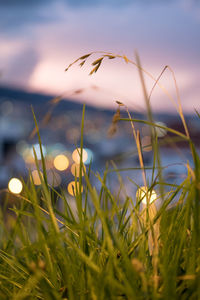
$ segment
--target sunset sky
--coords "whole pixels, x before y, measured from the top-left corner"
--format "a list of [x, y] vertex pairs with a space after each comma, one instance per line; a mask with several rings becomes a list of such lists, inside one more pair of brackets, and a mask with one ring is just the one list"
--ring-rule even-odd
[[[145, 69], [157, 78], [165, 65], [169, 65], [175, 73], [180, 92], [182, 103], [185, 111], [192, 112], [196, 108], [200, 110], [200, 1], [181, 0], [177, 1], [162, 0], [158, 1], [126, 0], [46, 0], [41, 1], [37, 0], [28, 1], [22, 0], [0, 0], [0, 85], [12, 86], [28, 90], [57, 95], [63, 94], [74, 99], [74, 101], [83, 101], [97, 106], [108, 107], [115, 107], [115, 100], [123, 102], [131, 108], [139, 109], [144, 107], [142, 92], [137, 70], [134, 66], [126, 64], [123, 60], [113, 60], [105, 61], [97, 73], [92, 76], [87, 76], [91, 69], [90, 64], [94, 59], [98, 58], [98, 54], [88, 61], [88, 64], [81, 69], [76, 64], [68, 72], [64, 72], [65, 68], [78, 57], [93, 51], [107, 51], [126, 56], [135, 61], [134, 53], [135, 49], [139, 53], [142, 64]], [[152, 106], [155, 111], [174, 111], [174, 106], [158, 86], [152, 96]], [[167, 70], [160, 81], [176, 101], [175, 87], [171, 72]], [[154, 84], [153, 80], [145, 76], [148, 92]], [[71, 96], [73, 89], [84, 89], [83, 93]]]

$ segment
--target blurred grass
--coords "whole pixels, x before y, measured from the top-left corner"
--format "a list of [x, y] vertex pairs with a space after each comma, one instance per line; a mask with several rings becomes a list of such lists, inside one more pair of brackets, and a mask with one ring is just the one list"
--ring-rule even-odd
[[[112, 169], [106, 167], [103, 176], [95, 174], [100, 186], [98, 190], [91, 182], [91, 165], [85, 170], [82, 159], [84, 142], [83, 138], [85, 105], [83, 109], [81, 125], [80, 177], [75, 179], [74, 204], [64, 190], [56, 191], [48, 184], [43, 153], [36, 118], [33, 112], [41, 152], [43, 177], [40, 175], [38, 159], [34, 150], [36, 166], [41, 180], [41, 188], [36, 188], [30, 175], [30, 180], [24, 184], [23, 194], [16, 196], [16, 202], [12, 209], [15, 216], [9, 226], [5, 219], [7, 205], [1, 206], [0, 217], [0, 299], [75, 299], [183, 299], [200, 299], [200, 221], [199, 188], [200, 164], [198, 154], [190, 137], [181, 109], [179, 110], [185, 129], [185, 134], [163, 126], [157, 125], [154, 121], [139, 59], [137, 55], [136, 59], [147, 108], [147, 120], [138, 120], [131, 117], [128, 111], [128, 119], [122, 119], [118, 116], [117, 122], [127, 121], [131, 123], [139, 157], [141, 173], [143, 173], [144, 185], [141, 192], [130, 196], [126, 194], [126, 187], [116, 166], [112, 163]], [[193, 166], [187, 165], [188, 173], [180, 185], [170, 184], [164, 182], [159, 154], [159, 145], [155, 127], [162, 128], [187, 141], [190, 147], [193, 157]], [[141, 122], [150, 126], [153, 143], [153, 161], [151, 183], [146, 180], [146, 168], [143, 161], [143, 150], [141, 144], [139, 131], [135, 131], [134, 122]], [[109, 188], [108, 177], [111, 172], [117, 175], [114, 195]], [[103, 59], [94, 61], [93, 66], [98, 69]], [[151, 202], [154, 188], [158, 192], [155, 200]], [[132, 181], [133, 186], [140, 188], [137, 183]], [[56, 205], [58, 199], [62, 202], [61, 206]], [[110, 54], [109, 59], [116, 58]], [[124, 200], [120, 199], [122, 192]], [[90, 56], [83, 56], [84, 60]]]

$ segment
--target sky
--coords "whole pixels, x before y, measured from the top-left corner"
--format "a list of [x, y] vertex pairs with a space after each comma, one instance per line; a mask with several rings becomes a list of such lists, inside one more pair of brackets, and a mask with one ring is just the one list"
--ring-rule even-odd
[[[137, 68], [133, 65], [127, 63], [122, 59], [104, 60], [97, 73], [91, 76], [88, 75], [92, 68], [91, 63], [101, 55], [97, 53], [90, 58], [82, 68], [76, 64], [66, 72], [64, 70], [69, 64], [82, 55], [97, 51], [103, 51], [126, 56], [135, 62], [135, 52], [139, 54], [142, 66], [146, 70], [156, 79], [166, 64], [171, 67], [175, 75], [183, 108], [187, 112], [193, 112], [195, 108], [200, 110], [200, 4], [198, 0], [93, 0], [17, 0], [0, 0], [0, 85], [21, 88], [26, 90], [55, 95], [62, 95], [100, 107], [116, 107], [116, 100], [123, 102], [131, 109], [144, 110], [145, 105]], [[168, 93], [157, 85], [150, 100], [154, 111], [167, 112], [174, 112], [177, 101], [176, 90], [171, 70], [166, 70], [160, 79], [160, 83]], [[148, 94], [155, 82], [148, 75], [144, 75]], [[72, 94], [77, 89], [83, 93]]]

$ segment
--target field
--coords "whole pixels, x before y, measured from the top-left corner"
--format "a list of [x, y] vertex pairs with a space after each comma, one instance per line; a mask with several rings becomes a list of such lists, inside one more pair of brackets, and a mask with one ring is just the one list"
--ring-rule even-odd
[[[200, 163], [198, 154], [190, 137], [189, 131], [183, 115], [179, 98], [177, 108], [185, 130], [185, 134], [175, 130], [155, 123], [150, 105], [150, 97], [147, 93], [143, 75], [144, 71], [141, 66], [138, 56], [136, 54], [136, 63], [141, 81], [147, 110], [147, 120], [136, 120], [132, 118], [128, 110], [123, 103], [119, 102], [117, 111], [112, 121], [112, 131], [119, 122], [130, 122], [138, 152], [139, 161], [144, 183], [142, 187], [133, 182], [133, 187], [137, 186], [137, 195], [130, 196], [126, 195], [125, 186], [120, 175], [120, 170], [113, 164], [118, 178], [114, 194], [110, 189], [108, 179], [110, 169], [106, 167], [102, 177], [99, 173], [93, 174], [91, 164], [86, 170], [83, 163], [84, 131], [84, 125], [85, 105], [83, 109], [81, 125], [80, 162], [79, 177], [76, 176], [73, 192], [75, 197], [72, 204], [64, 190], [57, 190], [48, 184], [46, 174], [45, 159], [42, 152], [41, 141], [36, 119], [33, 112], [41, 153], [41, 163], [38, 159], [35, 152], [35, 161], [41, 181], [41, 188], [36, 188], [31, 177], [29, 181], [24, 184], [23, 192], [19, 195], [11, 195], [8, 191], [5, 203], [1, 208], [0, 247], [0, 299], [71, 299], [171, 299], [200, 299]], [[192, 165], [187, 163], [188, 173], [180, 185], [171, 184], [169, 190], [169, 184], [163, 180], [159, 151], [159, 142], [156, 128], [162, 129], [185, 141], [190, 149], [193, 159]], [[153, 160], [151, 181], [147, 180], [139, 131], [134, 128], [136, 121], [150, 126], [151, 131]], [[91, 74], [96, 72], [104, 59], [123, 58], [127, 63], [131, 63], [127, 57], [122, 57], [107, 53], [103, 53], [101, 57], [92, 63], [93, 67]], [[9, 220], [7, 209], [10, 198], [14, 199], [14, 204], [11, 209], [13, 218]], [[88, 54], [75, 61], [83, 65], [91, 54]], [[91, 179], [94, 175], [100, 186], [98, 189], [91, 184]], [[127, 118], [121, 118], [120, 109], [127, 111]], [[160, 74], [154, 85], [159, 84]], [[39, 171], [42, 164], [42, 173]]]

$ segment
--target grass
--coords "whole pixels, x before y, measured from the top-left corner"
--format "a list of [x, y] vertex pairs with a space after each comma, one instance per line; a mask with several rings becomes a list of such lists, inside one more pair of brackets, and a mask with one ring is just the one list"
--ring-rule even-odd
[[[82, 160], [84, 140], [83, 134], [84, 126], [85, 105], [83, 109], [81, 127], [80, 175], [84, 172], [76, 181], [74, 201], [76, 205], [75, 209], [64, 190], [56, 190], [48, 184], [45, 166], [45, 160], [41, 149], [42, 165], [41, 188], [36, 188], [31, 177], [24, 185], [23, 194], [15, 196], [15, 204], [12, 208], [15, 218], [8, 224], [5, 217], [7, 215], [6, 204], [1, 208], [0, 223], [0, 299], [21, 299], [95, 299], [200, 299], [200, 215], [199, 194], [200, 162], [194, 145], [190, 137], [180, 104], [177, 106], [186, 134], [155, 124], [150, 105], [150, 98], [147, 93], [143, 75], [144, 71], [136, 54], [136, 63], [141, 81], [147, 109], [147, 120], [137, 120], [132, 118], [128, 110], [122, 103], [118, 102], [119, 107], [116, 115], [113, 119], [113, 127], [118, 122], [130, 122], [137, 147], [141, 171], [143, 175], [144, 187], [131, 197], [123, 194], [124, 202], [119, 199], [125, 188], [119, 171], [114, 164], [112, 170], [106, 167], [103, 176], [95, 175], [101, 186], [99, 191], [91, 183], [93, 174], [90, 167], [85, 171]], [[159, 142], [155, 128], [159, 127], [172, 133], [188, 143], [193, 157], [193, 166], [187, 164], [188, 174], [179, 186], [171, 183], [170, 191], [165, 188], [170, 186], [163, 179], [159, 151]], [[133, 126], [137, 122], [147, 124], [151, 129], [153, 153], [152, 177], [149, 183], [146, 177], [146, 169], [143, 159], [143, 150], [141, 144], [139, 131]], [[90, 73], [96, 72], [105, 57], [109, 59], [122, 58], [127, 63], [131, 62], [126, 56], [121, 57], [108, 53], [103, 53], [102, 57], [93, 62], [94, 69]], [[114, 171], [117, 175], [115, 194], [109, 188], [108, 182], [109, 174]], [[129, 117], [121, 119], [119, 109], [124, 106]], [[92, 53], [75, 61], [81, 60], [81, 67]], [[41, 142], [39, 131], [34, 113], [33, 112], [40, 146]], [[35, 153], [35, 160], [36, 166], [39, 172], [39, 162]], [[58, 209], [57, 201], [62, 202], [63, 209]], [[160, 201], [160, 206], [155, 205], [158, 197]], [[158, 85], [160, 77], [154, 81]], [[137, 186], [137, 182], [133, 182], [133, 186]], [[8, 202], [11, 195], [7, 194]], [[172, 205], [175, 198], [177, 203]], [[158, 192], [155, 196], [154, 188]]]

